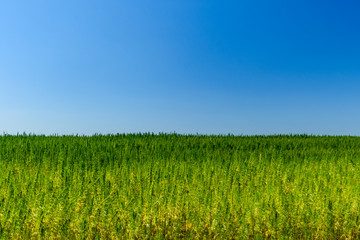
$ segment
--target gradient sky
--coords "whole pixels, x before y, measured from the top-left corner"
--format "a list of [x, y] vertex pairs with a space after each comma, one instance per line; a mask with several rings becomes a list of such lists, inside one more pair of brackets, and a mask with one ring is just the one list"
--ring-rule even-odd
[[42, 134], [80, 134], [138, 132], [166, 132], [212, 134], [301, 134], [360, 135], [360, 1], [289, 1], [247, 0], [243, 1], [179, 0], [128, 1], [110, 0], [41, 0], [23, 1], [0, 1], [0, 131], [11, 134], [24, 132]]

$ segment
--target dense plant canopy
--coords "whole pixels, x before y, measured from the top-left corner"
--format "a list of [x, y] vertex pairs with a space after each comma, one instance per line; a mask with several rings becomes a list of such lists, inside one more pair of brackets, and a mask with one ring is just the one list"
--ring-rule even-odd
[[213, 136], [166, 134], [138, 134], [79, 136], [41, 136], [25, 135], [0, 135], [0, 234], [3, 238], [86, 239], [143, 239], [147, 238], [164, 239], [245, 239], [249, 238], [338, 239], [360, 239], [360, 137], [310, 136], [306, 135], [250, 136]]

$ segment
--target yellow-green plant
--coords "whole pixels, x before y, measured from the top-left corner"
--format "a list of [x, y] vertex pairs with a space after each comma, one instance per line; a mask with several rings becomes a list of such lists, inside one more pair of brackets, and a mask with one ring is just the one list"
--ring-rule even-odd
[[360, 239], [360, 137], [344, 137], [296, 135], [258, 136], [205, 136], [201, 135], [153, 134], [148, 133], [86, 136], [66, 136], [6, 135], [0, 136], [0, 238], [5, 239], [162, 239], [283, 239]]

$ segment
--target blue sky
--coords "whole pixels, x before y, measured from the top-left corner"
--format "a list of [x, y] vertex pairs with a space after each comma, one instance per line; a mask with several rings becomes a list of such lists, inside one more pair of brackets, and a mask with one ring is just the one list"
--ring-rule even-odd
[[21, 1], [13, 0], [0, 2], [0, 131], [12, 134], [19, 132], [43, 134], [80, 134], [138, 132], [167, 132], [213, 134], [283, 134], [294, 133], [345, 135], [360, 135], [360, 17], [358, 13], [360, 3], [356, 1], [249, 1], [217, 1], [205, 0], [143, 1], [45, 0]]

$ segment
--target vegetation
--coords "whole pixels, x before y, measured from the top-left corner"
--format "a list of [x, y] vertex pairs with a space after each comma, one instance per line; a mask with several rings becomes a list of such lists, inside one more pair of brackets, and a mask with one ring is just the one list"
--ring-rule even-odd
[[360, 239], [360, 138], [355, 137], [309, 136], [305, 135], [287, 136], [203, 136], [168, 134], [146, 134], [75, 136], [38, 136], [25, 134], [16, 136], [6, 135], [0, 136], [0, 238], [5, 239], [13, 238], [56, 239], [261, 239]]

